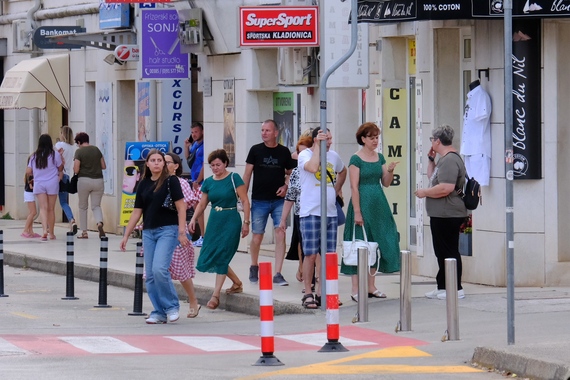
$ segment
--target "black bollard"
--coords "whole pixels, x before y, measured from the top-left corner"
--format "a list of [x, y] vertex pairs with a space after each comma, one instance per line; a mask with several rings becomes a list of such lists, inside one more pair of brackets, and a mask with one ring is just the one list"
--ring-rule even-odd
[[63, 297], [62, 300], [77, 300], [78, 298], [74, 296], [74, 237], [73, 232], [67, 232], [67, 241], [66, 245], [67, 253], [67, 262], [66, 285], [66, 297]]
[[111, 306], [107, 304], [107, 283], [108, 261], [108, 237], [100, 237], [100, 266], [99, 289], [99, 296], [98, 305], [93, 307], [100, 308], [110, 308]]
[[130, 316], [146, 316], [147, 314], [142, 312], [143, 300], [143, 278], [144, 262], [144, 258], [142, 250], [142, 242], [137, 242], [136, 247], [136, 259], [135, 282], [133, 312], [127, 314]]
[[3, 230], [0, 230], [0, 297], [9, 297], [8, 295], [4, 294], [4, 274], [3, 269], [4, 265], [3, 260]]

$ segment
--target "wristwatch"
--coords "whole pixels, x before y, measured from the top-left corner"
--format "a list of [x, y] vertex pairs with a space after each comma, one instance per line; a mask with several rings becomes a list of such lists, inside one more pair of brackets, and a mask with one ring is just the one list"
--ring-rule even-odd
[[242, 223], [249, 225], [251, 224], [251, 221], [245, 221]]

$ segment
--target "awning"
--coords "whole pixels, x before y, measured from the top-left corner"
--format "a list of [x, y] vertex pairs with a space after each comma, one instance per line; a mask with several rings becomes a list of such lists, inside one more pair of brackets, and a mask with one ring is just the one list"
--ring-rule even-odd
[[22, 61], [12, 68], [7, 71], [0, 86], [0, 109], [29, 108], [27, 109], [35, 108], [46, 109], [46, 98], [48, 92], [54, 96], [61, 104], [66, 109], [70, 110], [70, 79], [69, 54], [60, 55], [43, 56]]

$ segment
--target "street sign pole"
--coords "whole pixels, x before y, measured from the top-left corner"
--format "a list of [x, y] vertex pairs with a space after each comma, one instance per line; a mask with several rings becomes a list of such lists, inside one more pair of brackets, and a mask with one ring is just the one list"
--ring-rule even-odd
[[512, 346], [515, 342], [514, 311], [514, 217], [513, 194], [513, 181], [514, 177], [513, 168], [513, 99], [512, 91], [513, 85], [512, 50], [512, 0], [505, 0], [503, 4], [504, 10], [504, 48], [505, 52], [504, 61], [504, 111], [505, 133], [505, 150], [506, 204], [506, 247], [507, 279], [507, 300], [508, 344]]

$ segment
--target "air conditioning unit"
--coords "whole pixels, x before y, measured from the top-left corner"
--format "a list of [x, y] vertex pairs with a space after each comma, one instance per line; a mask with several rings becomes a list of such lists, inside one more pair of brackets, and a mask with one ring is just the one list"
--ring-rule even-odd
[[315, 77], [316, 67], [316, 61], [311, 53], [313, 48], [303, 47], [291, 47], [287, 48], [279, 48], [278, 61], [278, 69], [279, 85], [311, 85], [314, 80], [310, 80]]
[[15, 20], [12, 22], [13, 40], [13, 52], [28, 52], [32, 51], [33, 46], [32, 39], [32, 31], [27, 20]]

